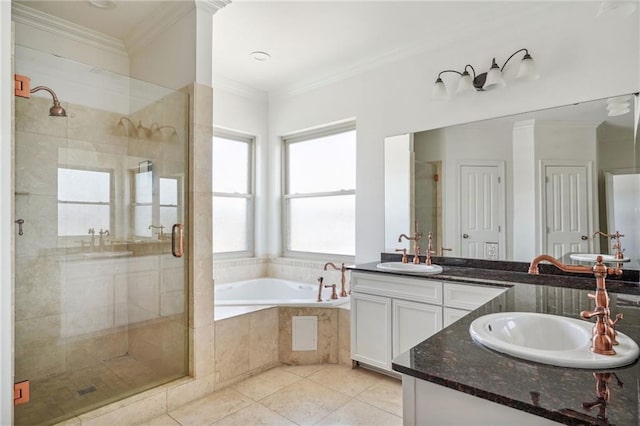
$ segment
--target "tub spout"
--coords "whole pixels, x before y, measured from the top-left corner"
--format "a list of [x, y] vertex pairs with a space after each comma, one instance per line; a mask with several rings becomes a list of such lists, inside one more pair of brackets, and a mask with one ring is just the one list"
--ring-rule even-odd
[[338, 267], [332, 262], [328, 262], [323, 265], [323, 270], [327, 270], [328, 266], [331, 266], [334, 270], [338, 270], [341, 271], [341, 286], [340, 297], [347, 297], [347, 293], [345, 288], [346, 282], [345, 274], [346, 270], [345, 264], [343, 262], [340, 267]]

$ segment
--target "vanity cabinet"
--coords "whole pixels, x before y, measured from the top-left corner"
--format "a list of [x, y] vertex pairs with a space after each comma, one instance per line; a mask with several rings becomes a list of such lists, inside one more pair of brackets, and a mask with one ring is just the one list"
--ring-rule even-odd
[[460, 284], [420, 278], [410, 278], [387, 274], [365, 273], [353, 271], [352, 276], [351, 315], [351, 356], [353, 360], [375, 367], [390, 371], [392, 359], [416, 345], [476, 308], [502, 293], [506, 288]]

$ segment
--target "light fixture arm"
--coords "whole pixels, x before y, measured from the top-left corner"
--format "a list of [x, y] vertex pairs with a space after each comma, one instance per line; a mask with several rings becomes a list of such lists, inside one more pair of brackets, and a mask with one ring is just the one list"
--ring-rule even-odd
[[473, 75], [473, 77], [471, 77], [475, 80], [477, 75], [475, 70], [473, 66], [469, 64], [468, 64], [464, 66], [464, 71], [467, 72], [467, 68], [471, 68]]
[[441, 79], [441, 75], [445, 73], [455, 73], [461, 76], [462, 76], [462, 73], [458, 71], [454, 70], [444, 70], [440, 72], [437, 77], [437, 80]]
[[[509, 56], [509, 58], [505, 61], [504, 65], [500, 68], [501, 73], [503, 71], [509, 61], [510, 60], [517, 54], [524, 51], [525, 52], [525, 56], [524, 57], [530, 56], [528, 50], [525, 48], [523, 48], [518, 50]], [[494, 60], [495, 62], [495, 57]]]

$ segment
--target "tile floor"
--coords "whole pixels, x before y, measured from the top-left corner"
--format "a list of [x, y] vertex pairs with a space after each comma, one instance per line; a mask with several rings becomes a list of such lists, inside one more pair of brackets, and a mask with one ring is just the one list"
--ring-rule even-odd
[[147, 423], [148, 426], [238, 425], [242, 426], [263, 425], [348, 425], [387, 426], [402, 425], [402, 400], [400, 380], [360, 368], [356, 369], [338, 365], [325, 364], [312, 366], [285, 366], [277, 367], [176, 409]]

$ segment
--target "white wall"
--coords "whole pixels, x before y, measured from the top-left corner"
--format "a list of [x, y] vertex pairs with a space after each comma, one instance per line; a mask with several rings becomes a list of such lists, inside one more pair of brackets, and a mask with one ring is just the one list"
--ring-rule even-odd
[[[480, 37], [432, 52], [401, 60], [336, 83], [301, 94], [273, 94], [270, 98], [270, 163], [277, 166], [270, 171], [270, 189], [269, 228], [275, 233], [270, 240], [270, 253], [280, 253], [280, 202], [279, 197], [280, 135], [356, 116], [358, 138], [357, 147], [356, 262], [375, 261], [384, 247], [383, 148], [383, 140], [387, 136], [546, 108], [638, 91], [640, 83], [638, 20], [636, 16], [599, 19], [592, 18], [563, 23], [571, 37], [557, 37], [557, 33], [548, 28], [527, 27], [527, 22], [519, 22], [517, 30], [504, 35], [502, 45], [487, 45]], [[515, 82], [500, 90], [457, 97], [447, 102], [434, 101], [430, 97], [431, 87], [439, 71], [469, 62], [473, 64], [483, 63], [493, 56], [505, 59], [508, 54], [524, 46], [528, 48], [538, 64], [541, 79], [530, 82]], [[612, 43], [612, 33], [617, 41]]]
[[12, 43], [11, 2], [0, 1], [0, 69], [5, 77], [0, 80], [0, 424], [5, 425], [12, 424], [13, 414], [13, 308], [12, 273], [13, 269], [12, 244], [14, 229], [12, 209], [12, 140], [13, 136], [12, 115], [13, 88], [11, 78], [6, 78], [6, 74], [12, 75], [11, 53]]

